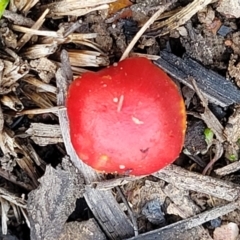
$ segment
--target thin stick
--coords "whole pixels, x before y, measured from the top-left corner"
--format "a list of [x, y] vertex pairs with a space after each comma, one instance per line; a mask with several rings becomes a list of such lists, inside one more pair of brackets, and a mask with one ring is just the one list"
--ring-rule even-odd
[[139, 235], [137, 223], [136, 219], [131, 208], [128, 203], [128, 202], [125, 197], [120, 187], [118, 185], [116, 188], [123, 202], [127, 208], [127, 210], [131, 218], [133, 226], [135, 236], [138, 236]]
[[38, 109], [24, 110], [22, 111], [17, 113], [16, 115], [20, 116], [21, 115], [33, 115], [40, 114], [49, 113], [53, 113], [53, 112], [55, 113], [59, 111], [60, 110], [64, 110], [67, 108], [64, 106], [57, 106], [55, 107], [48, 108], [42, 109]]
[[121, 61], [128, 57], [129, 54], [132, 49], [136, 43], [143, 34], [152, 23], [166, 10], [171, 4], [169, 3], [163, 6], [148, 20], [138, 32], [132, 40], [128, 46], [125, 50], [120, 60]]

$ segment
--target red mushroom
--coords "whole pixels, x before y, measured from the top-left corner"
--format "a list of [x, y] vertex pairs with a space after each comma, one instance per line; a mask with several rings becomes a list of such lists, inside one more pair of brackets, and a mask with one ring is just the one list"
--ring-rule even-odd
[[183, 145], [186, 126], [186, 116], [184, 102], [174, 82], [160, 69], [149, 60], [141, 57], [134, 57], [122, 61], [117, 64], [104, 69], [96, 73], [85, 73], [74, 81], [70, 86], [67, 98], [67, 110], [69, 119], [71, 139], [73, 145], [80, 159], [96, 170], [108, 173], [115, 173], [137, 175], [146, 175], [157, 171], [171, 163], [178, 157]]

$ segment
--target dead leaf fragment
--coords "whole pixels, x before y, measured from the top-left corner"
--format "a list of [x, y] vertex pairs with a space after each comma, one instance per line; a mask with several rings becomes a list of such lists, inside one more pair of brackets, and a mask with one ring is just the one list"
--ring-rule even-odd
[[113, 14], [122, 9], [132, 5], [132, 3], [128, 0], [118, 0], [114, 2], [109, 4], [109, 12], [108, 10], [109, 15]]

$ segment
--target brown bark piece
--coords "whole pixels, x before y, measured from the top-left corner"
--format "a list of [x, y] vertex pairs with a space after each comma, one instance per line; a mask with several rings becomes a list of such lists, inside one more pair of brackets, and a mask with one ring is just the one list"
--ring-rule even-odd
[[39, 180], [41, 184], [40, 184], [39, 188], [31, 192], [28, 196], [28, 202], [27, 206], [31, 228], [31, 239], [40, 240], [51, 240], [57, 239], [63, 230], [64, 225], [68, 218], [70, 214], [74, 211], [75, 205], [76, 197], [81, 197], [83, 192], [83, 179], [82, 181], [82, 185], [80, 184], [81, 180], [78, 181], [78, 185], [75, 185], [76, 181], [76, 177], [81, 179], [81, 175], [71, 172], [59, 169], [55, 169], [50, 166], [47, 166], [46, 171], [43, 177]]

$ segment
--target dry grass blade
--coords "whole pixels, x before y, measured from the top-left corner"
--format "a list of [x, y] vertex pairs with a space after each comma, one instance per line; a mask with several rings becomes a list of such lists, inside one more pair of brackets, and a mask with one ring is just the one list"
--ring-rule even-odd
[[129, 54], [132, 49], [142, 35], [157, 18], [172, 4], [166, 4], [162, 7], [160, 7], [160, 9], [148, 20], [138, 32], [132, 40], [124, 52], [120, 60], [121, 61], [128, 57]]
[[50, 44], [36, 44], [28, 48], [24, 49], [22, 56], [29, 59], [35, 59], [42, 58], [48, 56], [52, 54], [57, 50], [58, 46], [57, 42], [55, 41], [54, 41]]
[[35, 115], [39, 114], [52, 113], [58, 113], [58, 111], [65, 110], [66, 110], [66, 107], [64, 106], [57, 106], [55, 107], [46, 108], [38, 109], [34, 109], [24, 110], [20, 112], [19, 111], [16, 115], [20, 116], [23, 115]]
[[107, 66], [109, 65], [109, 61], [107, 56], [103, 56], [101, 53], [93, 51], [81, 50], [69, 50], [68, 52], [69, 58], [71, 65], [76, 66], [87, 67], [85, 66], [92, 67]]
[[108, 3], [115, 2], [115, 0], [87, 0], [89, 1], [83, 0], [62, 0], [64, 1], [60, 1], [53, 3], [48, 4], [42, 6], [41, 9], [44, 9], [49, 8], [50, 10], [48, 17], [64, 16], [68, 15], [75, 16], [81, 16], [93, 11], [100, 10], [104, 10], [109, 8], [109, 7]]
[[[41, 16], [34, 24], [32, 27], [32, 29], [39, 29], [41, 27], [45, 20], [45, 18], [49, 11], [49, 9], [46, 9]], [[25, 33], [22, 38], [18, 41], [17, 45], [17, 49], [19, 50], [29, 41], [33, 34], [29, 33]]]
[[31, 84], [36, 87], [41, 89], [47, 92], [56, 93], [57, 93], [57, 89], [56, 87], [49, 84], [44, 83], [36, 78], [32, 76], [28, 76], [24, 78], [23, 77], [23, 81], [27, 82], [27, 83]]
[[42, 95], [45, 93], [37, 93], [32, 87], [32, 86], [27, 85], [23, 87], [22, 92], [26, 97], [32, 100], [35, 104], [41, 108], [46, 109], [44, 108], [49, 108], [53, 107], [53, 103], [51, 102], [49, 98], [46, 97], [46, 95]]
[[[193, 2], [189, 4], [177, 13], [168, 19], [159, 23], [156, 23], [150, 30], [148, 34], [151, 35], [159, 35], [161, 36], [169, 33], [170, 31], [175, 29], [187, 22], [191, 17], [199, 11], [201, 10], [209, 4], [215, 1], [216, 0], [194, 0]], [[167, 28], [165, 29], [161, 29], [165, 27]]]
[[19, 197], [17, 195], [10, 192], [4, 188], [0, 187], [0, 197], [4, 199], [17, 206], [25, 209], [26, 207], [26, 201]]
[[41, 30], [29, 28], [18, 25], [12, 25], [12, 29], [18, 32], [23, 32], [21, 33], [29, 34], [31, 38], [32, 35], [44, 36], [58, 38], [62, 38], [62, 34], [59, 33], [54, 31]]

